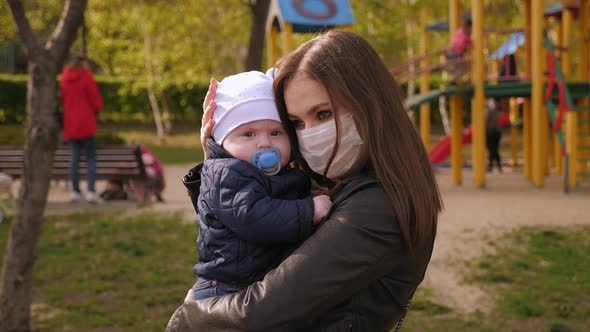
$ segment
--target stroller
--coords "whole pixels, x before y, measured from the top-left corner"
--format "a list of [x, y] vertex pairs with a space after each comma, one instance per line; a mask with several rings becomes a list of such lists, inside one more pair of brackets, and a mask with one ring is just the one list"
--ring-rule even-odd
[[6, 219], [9, 214], [12, 214], [15, 205], [15, 201], [14, 196], [11, 189], [12, 185], [12, 178], [8, 175], [4, 173], [0, 172], [0, 223]]

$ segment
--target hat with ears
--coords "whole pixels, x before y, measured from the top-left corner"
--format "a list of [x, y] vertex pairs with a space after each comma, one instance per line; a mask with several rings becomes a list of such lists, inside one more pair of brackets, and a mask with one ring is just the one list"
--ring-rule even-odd
[[218, 144], [222, 145], [227, 135], [240, 126], [247, 123], [260, 120], [272, 120], [281, 122], [276, 106], [273, 91], [273, 75], [274, 71], [272, 67], [266, 74], [261, 72], [255, 71], [245, 72], [227, 77], [220, 82], [217, 88], [215, 98], [216, 108], [214, 112], [214, 118], [215, 124], [212, 131], [212, 135], [214, 139]]

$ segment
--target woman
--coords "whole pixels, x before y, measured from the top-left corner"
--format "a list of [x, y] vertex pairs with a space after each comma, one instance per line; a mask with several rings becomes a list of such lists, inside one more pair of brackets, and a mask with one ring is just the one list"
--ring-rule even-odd
[[[278, 109], [291, 140], [294, 159], [333, 198], [333, 207], [322, 225], [295, 251], [260, 281], [237, 293], [200, 301], [187, 301], [175, 312], [168, 325], [168, 331], [289, 331], [294, 330], [317, 331], [389, 331], [404, 314], [406, 305], [422, 280], [432, 252], [438, 214], [442, 207], [442, 201], [425, 150], [404, 109], [398, 87], [377, 54], [367, 42], [350, 31], [333, 31], [317, 37], [301, 46], [282, 61], [274, 84]], [[215, 92], [215, 83], [205, 101], [204, 136], [209, 136], [213, 123], [211, 119], [214, 106], [210, 101]]]
[[71, 150], [71, 158], [70, 173], [72, 184], [72, 191], [70, 195], [70, 201], [74, 203], [81, 201], [81, 193], [79, 185], [79, 161], [81, 152], [85, 152], [87, 168], [87, 186], [86, 200], [90, 203], [100, 203], [99, 199], [95, 192], [96, 168], [96, 153], [95, 138], [97, 127], [97, 114], [102, 110], [104, 103], [98, 87], [90, 70], [86, 57], [78, 54], [73, 56], [68, 65], [63, 68], [62, 76], [60, 82], [60, 94], [63, 111], [63, 137], [70, 142]]

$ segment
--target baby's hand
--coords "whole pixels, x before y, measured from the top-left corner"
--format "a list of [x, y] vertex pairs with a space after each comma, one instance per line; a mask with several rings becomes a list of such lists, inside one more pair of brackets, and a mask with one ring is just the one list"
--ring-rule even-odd
[[328, 195], [320, 195], [313, 198], [314, 208], [314, 212], [313, 221], [315, 225], [319, 224], [320, 222], [327, 214], [332, 205], [332, 203]]

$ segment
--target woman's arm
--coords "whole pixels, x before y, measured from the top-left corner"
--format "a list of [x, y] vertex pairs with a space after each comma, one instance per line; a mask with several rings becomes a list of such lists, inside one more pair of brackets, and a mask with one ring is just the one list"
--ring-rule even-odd
[[168, 331], [194, 331], [221, 330], [225, 331], [272, 330], [286, 329], [308, 321], [313, 321], [388, 272], [403, 259], [401, 236], [399, 228], [385, 194], [381, 188], [374, 186], [353, 194], [341, 203], [326, 222], [305, 242], [274, 270], [268, 273], [263, 281], [254, 283], [239, 293], [193, 302], [187, 302], [177, 309], [168, 325]]

